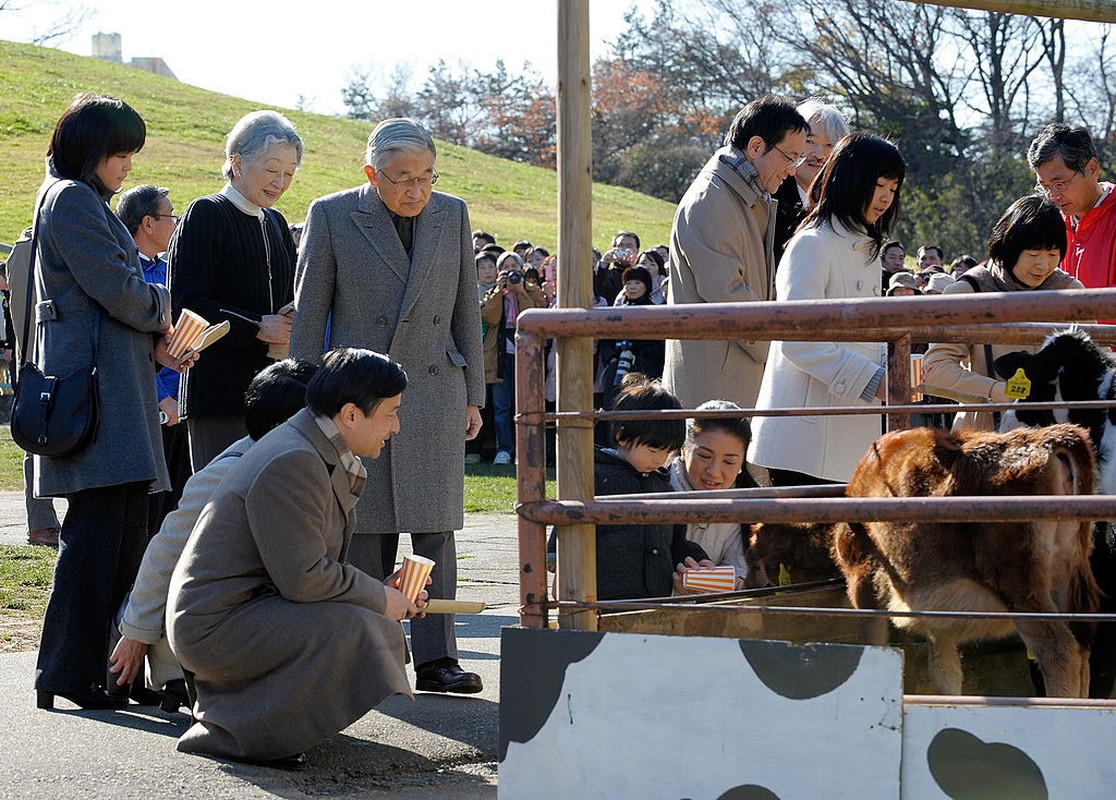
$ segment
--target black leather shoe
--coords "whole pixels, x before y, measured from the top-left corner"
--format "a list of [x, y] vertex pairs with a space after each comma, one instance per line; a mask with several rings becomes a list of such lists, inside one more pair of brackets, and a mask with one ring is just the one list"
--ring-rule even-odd
[[449, 659], [443, 659], [422, 666], [416, 669], [416, 690], [430, 692], [472, 694], [482, 691], [483, 685], [481, 678], [475, 673], [464, 671], [456, 661]]
[[161, 692], [149, 689], [145, 686], [141, 686], [133, 683], [129, 689], [128, 696], [140, 706], [159, 706], [164, 698]]
[[113, 695], [108, 693], [101, 687], [92, 687], [88, 691], [81, 693], [69, 693], [37, 691], [37, 708], [49, 710], [54, 708], [54, 697], [61, 697], [86, 710], [97, 710], [120, 709], [127, 707], [128, 699], [126, 695]]

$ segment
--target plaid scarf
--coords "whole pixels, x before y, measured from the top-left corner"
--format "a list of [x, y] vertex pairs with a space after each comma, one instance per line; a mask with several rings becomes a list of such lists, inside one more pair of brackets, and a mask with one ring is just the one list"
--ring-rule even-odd
[[322, 432], [334, 446], [338, 454], [340, 463], [349, 479], [351, 494], [355, 497], [359, 497], [363, 489], [367, 476], [367, 472], [360, 459], [348, 447], [335, 423], [328, 417], [315, 415], [314, 420]]

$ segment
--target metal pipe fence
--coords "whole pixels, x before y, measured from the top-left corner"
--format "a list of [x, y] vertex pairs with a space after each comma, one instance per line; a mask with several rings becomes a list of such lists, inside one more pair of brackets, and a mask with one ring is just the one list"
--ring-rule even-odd
[[[1003, 522], [1033, 519], [1116, 519], [1116, 496], [1059, 497], [903, 498], [845, 498], [806, 489], [793, 498], [784, 492], [773, 494], [680, 493], [657, 497], [637, 496], [594, 498], [591, 502], [546, 498], [545, 423], [557, 421], [560, 429], [591, 426], [596, 420], [647, 417], [646, 413], [603, 412], [591, 409], [547, 413], [544, 394], [546, 341], [550, 339], [585, 337], [596, 339], [653, 339], [657, 338], [888, 342], [891, 346], [887, 383], [889, 403], [884, 407], [745, 410], [745, 414], [887, 414], [889, 430], [907, 427], [910, 414], [939, 408], [910, 404], [909, 359], [911, 341], [1038, 345], [1048, 335], [1076, 321], [1116, 318], [1116, 289], [1033, 292], [997, 295], [762, 302], [595, 309], [531, 309], [519, 315], [516, 334], [517, 470], [521, 602], [520, 621], [524, 627], [547, 627], [549, 612], [557, 608], [605, 608], [595, 599], [595, 575], [580, 576], [583, 596], [557, 603], [548, 596], [546, 561], [546, 525], [752, 521], [974, 521]], [[1116, 326], [1079, 324], [1100, 345], [1116, 345]], [[1010, 404], [962, 404], [941, 406], [941, 410], [1005, 410]], [[666, 417], [725, 416], [688, 410], [657, 413]], [[710, 607], [694, 605], [693, 613], [706, 613]], [[1108, 407], [1102, 403], [1084, 403], [1082, 407]], [[1064, 402], [1032, 407], [1065, 407]], [[656, 607], [651, 599], [636, 605]]]

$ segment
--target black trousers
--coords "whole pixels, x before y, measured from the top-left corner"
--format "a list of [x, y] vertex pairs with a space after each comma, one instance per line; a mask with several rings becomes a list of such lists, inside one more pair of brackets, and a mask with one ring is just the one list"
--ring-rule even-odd
[[158, 532], [164, 518], [178, 506], [185, 484], [192, 474], [187, 427], [184, 422], [173, 426], [164, 425], [161, 430], [165, 457], [171, 483], [171, 490], [164, 492], [153, 493], [148, 496], [149, 512], [148, 532], [150, 538]]
[[63, 522], [52, 590], [45, 614], [37, 665], [35, 690], [57, 693], [77, 693], [87, 691], [91, 685], [106, 685], [109, 632], [113, 618], [136, 576], [147, 541], [148, 482], [137, 482], [81, 491], [68, 496], [69, 506]]

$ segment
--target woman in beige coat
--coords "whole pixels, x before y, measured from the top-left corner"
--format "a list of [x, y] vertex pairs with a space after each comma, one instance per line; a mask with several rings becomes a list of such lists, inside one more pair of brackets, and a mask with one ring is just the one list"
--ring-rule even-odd
[[[989, 237], [987, 265], [970, 269], [944, 291], [944, 295], [966, 294], [976, 292], [1006, 292], [1057, 289], [1081, 289], [1083, 284], [1058, 268], [1067, 250], [1065, 225], [1060, 210], [1047, 199], [1031, 194], [1014, 202], [995, 225]], [[1008, 352], [1022, 350], [1034, 352], [1038, 347], [952, 343], [932, 343], [924, 358], [925, 383], [933, 386], [936, 394], [967, 401], [972, 396], [985, 397], [995, 402], [1009, 402], [1005, 381], [996, 376], [987, 357], [989, 350], [993, 361]], [[989, 412], [963, 412], [957, 415], [954, 426], [991, 430], [994, 426], [994, 415]]]

